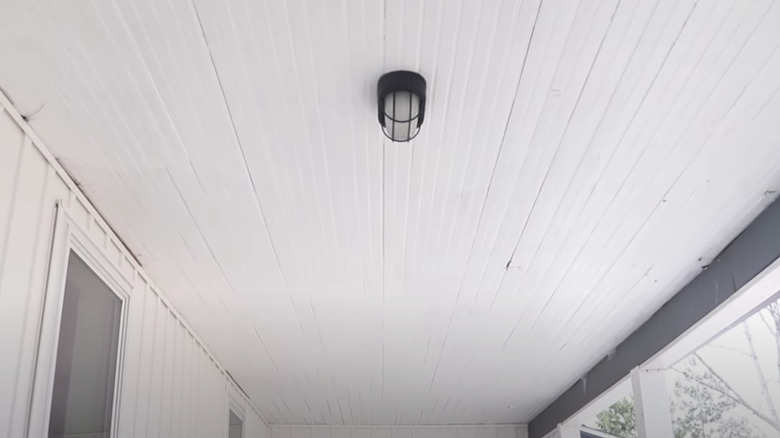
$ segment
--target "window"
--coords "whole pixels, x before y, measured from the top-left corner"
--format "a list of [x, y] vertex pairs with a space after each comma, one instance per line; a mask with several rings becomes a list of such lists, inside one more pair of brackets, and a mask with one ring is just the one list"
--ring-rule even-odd
[[597, 437], [636, 438], [636, 417], [633, 397], [629, 394], [614, 403], [583, 424], [581, 436], [586, 437]]
[[48, 430], [49, 438], [61, 438], [77, 436], [88, 436], [92, 438], [106, 438], [110, 436], [120, 335], [120, 324], [122, 301], [87, 265], [77, 254], [70, 252], [68, 260], [59, 331]]
[[229, 429], [228, 438], [243, 438], [243, 421], [231, 408], [229, 411]]
[[[716, 336], [698, 348], [685, 350], [687, 354], [666, 369], [666, 392], [671, 410], [672, 427], [675, 438], [731, 437], [736, 438], [767, 438], [780, 436], [780, 301], [777, 296], [745, 317], [737, 318]], [[583, 431], [600, 431], [619, 438], [633, 438], [637, 436], [633, 398], [628, 395], [585, 423]]]
[[715, 436], [747, 438], [775, 437], [780, 435], [780, 314], [780, 302], [776, 298], [756, 312], [735, 324], [709, 342], [678, 362], [667, 370], [668, 392], [670, 398], [675, 434], [677, 438], [693, 438]]

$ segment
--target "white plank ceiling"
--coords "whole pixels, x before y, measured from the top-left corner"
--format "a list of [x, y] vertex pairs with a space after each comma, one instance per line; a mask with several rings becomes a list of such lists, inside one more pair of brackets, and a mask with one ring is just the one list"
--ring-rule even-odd
[[[373, 0], [4, 0], [0, 8], [0, 85], [272, 424], [414, 424], [526, 422], [652, 314], [773, 200], [780, 185], [780, 3], [768, 0]], [[409, 145], [385, 141], [376, 120], [375, 87], [380, 74], [397, 69], [419, 70], [429, 81], [428, 114], [420, 136]]]

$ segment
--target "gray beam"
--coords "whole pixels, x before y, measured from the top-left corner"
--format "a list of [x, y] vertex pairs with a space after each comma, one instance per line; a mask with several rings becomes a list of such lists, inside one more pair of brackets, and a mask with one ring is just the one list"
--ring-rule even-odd
[[683, 288], [648, 320], [619, 345], [611, 356], [602, 360], [587, 373], [587, 385], [574, 384], [529, 423], [529, 438], [541, 438], [624, 377], [634, 368], [644, 363], [722, 303], [780, 256], [780, 201], [774, 202], [719, 254], [711, 264]]

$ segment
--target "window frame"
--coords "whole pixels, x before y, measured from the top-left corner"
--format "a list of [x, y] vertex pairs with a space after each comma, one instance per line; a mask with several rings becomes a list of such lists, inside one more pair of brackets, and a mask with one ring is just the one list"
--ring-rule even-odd
[[116, 365], [114, 372], [114, 388], [111, 411], [111, 425], [108, 437], [116, 437], [118, 429], [126, 342], [128, 317], [132, 285], [89, 236], [78, 224], [76, 220], [58, 202], [57, 207], [42, 308], [40, 310], [40, 323], [32, 393], [30, 404], [27, 433], [27, 437], [47, 437], [48, 433], [61, 320], [69, 258], [72, 252], [80, 258], [120, 301], [119, 327], [118, 334]]
[[227, 427], [226, 432], [229, 437], [230, 423], [230, 416], [231, 412], [235, 414], [242, 422], [241, 427], [241, 438], [244, 438], [246, 435], [246, 411], [243, 405], [235, 395], [231, 394], [231, 392], [228, 388], [227, 401], [227, 412], [226, 421]]

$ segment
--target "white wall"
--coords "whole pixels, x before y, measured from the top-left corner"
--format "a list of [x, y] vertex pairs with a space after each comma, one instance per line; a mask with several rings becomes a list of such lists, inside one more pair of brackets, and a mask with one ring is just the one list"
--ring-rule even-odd
[[271, 426], [271, 438], [527, 438], [527, 427], [523, 425], [480, 425], [476, 426]]
[[[117, 421], [119, 437], [226, 437], [228, 433], [228, 392], [245, 409], [245, 438], [270, 438], [270, 430], [252, 406], [235, 387], [225, 372], [153, 285], [74, 184], [44, 149], [38, 149], [39, 141], [32, 132], [25, 133], [14, 120], [22, 122], [12, 109], [5, 111], [0, 108], [0, 437], [25, 437], [31, 401], [36, 354], [55, 215], [55, 204], [59, 201], [81, 229], [131, 283], [124, 363]], [[8, 101], [0, 95], [0, 103], [7, 107]]]

